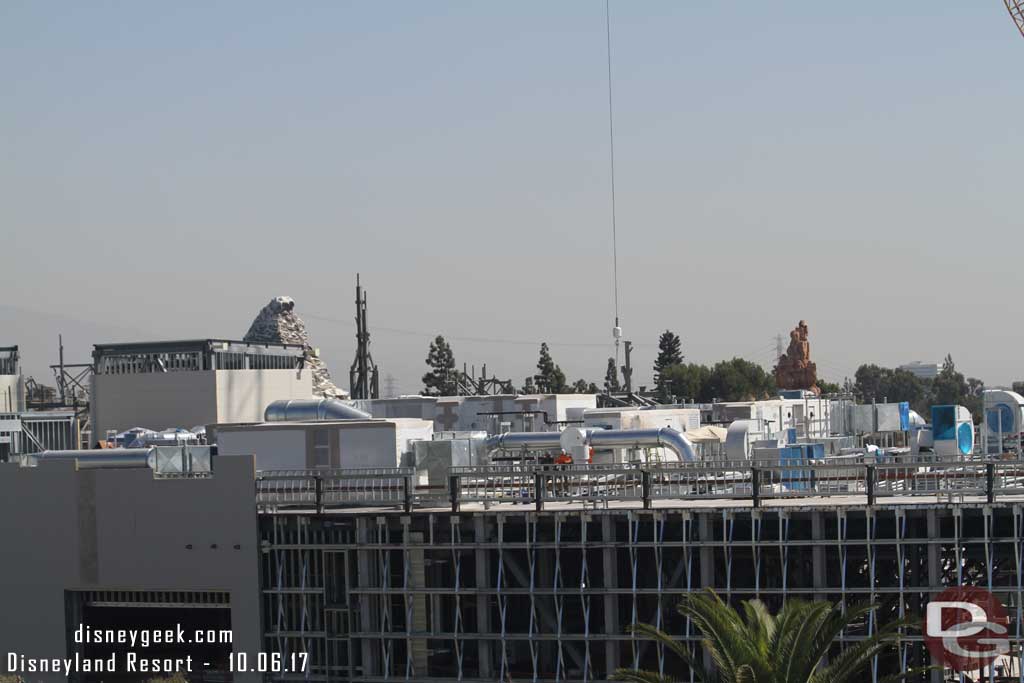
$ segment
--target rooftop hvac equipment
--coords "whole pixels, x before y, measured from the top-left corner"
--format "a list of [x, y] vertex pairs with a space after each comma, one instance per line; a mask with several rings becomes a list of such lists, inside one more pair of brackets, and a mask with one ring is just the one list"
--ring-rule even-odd
[[414, 454], [414, 465], [419, 485], [445, 485], [450, 473], [450, 468], [454, 466], [471, 466], [470, 443], [468, 439], [452, 439], [450, 440], [420, 440], [413, 442]]
[[960, 456], [972, 454], [974, 445], [974, 430], [972, 417], [970, 411], [963, 406], [955, 405], [941, 405], [931, 407], [932, 417], [933, 449], [936, 454], [942, 456]]
[[763, 438], [757, 421], [751, 420], [737, 420], [728, 425], [725, 444], [725, 454], [728, 461], [743, 462], [750, 459], [753, 444]]
[[983, 394], [984, 417], [983, 426], [984, 441], [986, 453], [993, 449], [1003, 450], [1006, 441], [1018, 442], [1024, 429], [1024, 397], [1015, 392], [1003, 390], [985, 390]]
[[[663, 427], [656, 429], [626, 430], [584, 429], [568, 428], [575, 431], [565, 438], [570, 448], [580, 448], [584, 445], [599, 449], [617, 448], [632, 449], [644, 447], [662, 447], [673, 451], [679, 461], [694, 461], [696, 457], [692, 444], [681, 432], [670, 427]], [[563, 451], [563, 432], [533, 432], [521, 433], [509, 432], [487, 438], [486, 445], [488, 451], [533, 451], [553, 449], [557, 452]]]
[[850, 405], [850, 422], [853, 433], [858, 434], [868, 434], [910, 431], [911, 422], [909, 402], [901, 402], [897, 403], [885, 403]]
[[207, 446], [179, 445], [181, 446], [158, 446], [146, 448], [123, 448], [80, 450], [48, 451], [21, 457], [21, 467], [34, 467], [47, 462], [74, 462], [77, 469], [114, 469], [149, 468], [158, 476], [208, 476], [212, 471], [211, 448]]

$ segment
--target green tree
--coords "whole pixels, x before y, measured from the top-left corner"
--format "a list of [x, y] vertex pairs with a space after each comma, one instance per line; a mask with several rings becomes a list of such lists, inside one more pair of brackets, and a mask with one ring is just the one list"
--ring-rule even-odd
[[[896, 648], [900, 637], [898, 628], [907, 626], [907, 622], [893, 621], [871, 635], [848, 646], [825, 665], [823, 661], [840, 632], [867, 618], [873, 607], [865, 604], [844, 608], [842, 603], [808, 602], [796, 599], [788, 599], [777, 616], [772, 616], [760, 599], [742, 602], [742, 615], [723, 601], [713, 590], [685, 596], [678, 606], [679, 613], [689, 619], [701, 636], [701, 644], [717, 667], [715, 671], [707, 671], [689, 647], [650, 625], [640, 624], [632, 628], [635, 634], [659, 642], [680, 658], [702, 683], [852, 683], [863, 680], [874, 656]], [[637, 683], [669, 683], [672, 679], [653, 672], [618, 669], [612, 679]], [[907, 670], [887, 679], [895, 681], [918, 675], [927, 668]]]
[[669, 394], [666, 388], [663, 376], [666, 370], [683, 362], [684, 357], [681, 351], [681, 341], [679, 336], [669, 330], [665, 330], [659, 337], [659, 352], [653, 367], [655, 384], [659, 397], [663, 400], [667, 399]]
[[774, 378], [759, 365], [741, 358], [734, 358], [731, 360], [718, 362], [712, 367], [707, 381], [702, 388], [701, 402], [709, 402], [715, 398], [725, 401], [753, 400], [767, 398], [775, 391]]
[[530, 376], [525, 378], [524, 383], [519, 393], [528, 395], [538, 393], [536, 388], [534, 384], [534, 380], [532, 376]]
[[689, 363], [691, 364], [680, 364], [668, 367], [662, 375], [665, 391], [668, 396], [673, 397], [677, 400], [690, 401], [702, 400], [703, 388], [707, 383], [711, 373], [709, 369], [704, 365]]
[[588, 382], [583, 379], [579, 379], [574, 382], [570, 388], [570, 393], [586, 394], [591, 393], [595, 394], [599, 392], [597, 385], [592, 382]]
[[532, 377], [539, 393], [565, 393], [568, 388], [565, 375], [559, 366], [553, 362], [547, 342], [541, 344], [539, 359], [537, 365], [537, 373]]
[[943, 363], [942, 369], [932, 383], [932, 404], [937, 405], [959, 404], [969, 409], [976, 424], [981, 421], [983, 404], [982, 395], [984, 388], [983, 382], [975, 378], [966, 378], [956, 368], [951, 355], [947, 355]]
[[841, 393], [841, 386], [836, 383], [831, 383], [819, 378], [816, 383], [823, 395], [837, 394]]
[[894, 369], [888, 377], [888, 383], [883, 388], [883, 397], [890, 402], [908, 402], [916, 409], [924, 407], [928, 400], [930, 392], [930, 388], [926, 382], [907, 370]]
[[453, 395], [457, 392], [458, 377], [454, 355], [450, 345], [446, 341], [443, 336], [439, 335], [431, 342], [425, 363], [432, 369], [422, 377], [425, 394], [438, 396]]
[[1024, 381], [1014, 381], [1012, 384], [1012, 391], [1013, 391], [1019, 394], [1024, 394]]
[[621, 385], [619, 381], [617, 366], [614, 358], [608, 358], [607, 367], [604, 383], [605, 391], [611, 393], [621, 391]]
[[858, 400], [863, 403], [882, 402], [885, 395], [885, 389], [891, 380], [892, 370], [873, 364], [863, 364], [856, 370], [854, 378], [854, 392]]

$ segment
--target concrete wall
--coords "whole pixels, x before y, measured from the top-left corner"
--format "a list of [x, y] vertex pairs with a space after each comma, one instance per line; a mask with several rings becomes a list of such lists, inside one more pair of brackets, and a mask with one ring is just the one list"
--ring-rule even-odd
[[158, 429], [169, 427], [182, 427], [186, 428], [220, 422], [261, 422], [266, 404], [278, 399], [313, 398], [311, 374], [308, 370], [299, 374], [293, 370], [220, 370], [110, 375], [96, 375], [93, 379], [92, 407], [95, 439], [104, 438], [108, 430], [122, 431], [137, 426]]
[[270, 430], [243, 429], [221, 425], [216, 429], [216, 441], [219, 455], [253, 455], [257, 470], [307, 469], [307, 430], [294, 428]]
[[0, 375], [0, 412], [20, 412], [24, 411], [25, 401], [25, 391], [23, 379], [22, 375]]
[[[0, 603], [6, 616], [0, 620], [0, 641], [5, 652], [17, 652], [29, 657], [66, 657], [65, 590], [229, 591], [235, 652], [255, 653], [262, 649], [259, 598], [259, 555], [252, 458], [219, 457], [213, 478], [190, 480], [155, 480], [148, 469], [75, 470], [74, 463], [53, 463], [24, 469], [12, 464], [0, 464], [0, 537], [3, 541]], [[31, 681], [60, 681], [61, 676], [31, 674]], [[256, 683], [260, 676], [236, 674], [236, 680]]]

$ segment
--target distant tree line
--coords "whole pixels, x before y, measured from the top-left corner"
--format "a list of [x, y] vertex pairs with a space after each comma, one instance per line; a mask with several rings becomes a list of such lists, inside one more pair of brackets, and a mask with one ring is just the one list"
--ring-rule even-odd
[[940, 371], [935, 379], [921, 379], [907, 370], [886, 368], [873, 364], [863, 364], [856, 370], [853, 383], [848, 388], [861, 403], [881, 402], [909, 402], [912, 408], [926, 418], [930, 419], [929, 413], [931, 405], [962, 405], [970, 410], [976, 423], [981, 421], [983, 406], [982, 393], [985, 387], [981, 379], [967, 378], [957, 370], [951, 356], [947, 354]]
[[[748, 400], [766, 398], [775, 394], [774, 378], [758, 364], [739, 358], [720, 362], [710, 367], [691, 363], [685, 363], [679, 336], [667, 329], [659, 338], [659, 352], [654, 364], [655, 389], [659, 399], [665, 402], [709, 402], [713, 400]], [[545, 342], [541, 344], [535, 373], [525, 378], [519, 390], [523, 394], [542, 393], [598, 393], [602, 390], [611, 393], [623, 391], [615, 358], [609, 358], [602, 387], [583, 378], [569, 382], [564, 372], [552, 357], [549, 345]], [[424, 393], [428, 395], [452, 395], [456, 393], [463, 375], [457, 366], [451, 345], [439, 334], [430, 344], [426, 361], [429, 371], [423, 375]]]
[[[772, 397], [777, 391], [774, 376], [758, 364], [738, 357], [709, 366], [685, 362], [680, 336], [666, 329], [659, 337], [658, 353], [653, 366], [655, 391], [659, 400], [666, 403], [754, 400]], [[824, 395], [844, 393], [854, 395], [861, 403], [906, 401], [927, 420], [931, 405], [957, 404], [968, 407], [977, 422], [981, 419], [983, 382], [975, 377], [967, 378], [957, 370], [951, 356], [947, 355], [938, 376], [933, 379], [922, 379], [905, 370], [882, 367], [874, 364], [863, 364], [857, 369], [852, 382], [848, 377], [842, 385], [818, 379], [818, 385]], [[615, 358], [609, 358], [602, 387], [583, 378], [570, 382], [552, 356], [547, 342], [541, 344], [535, 373], [525, 378], [518, 390], [522, 393], [598, 393], [602, 390], [611, 393], [623, 391]], [[457, 368], [453, 350], [443, 336], [438, 335], [430, 344], [426, 361], [429, 371], [422, 377], [426, 395], [455, 395], [463, 375]], [[1012, 383], [1014, 391], [1024, 394], [1024, 381]]]

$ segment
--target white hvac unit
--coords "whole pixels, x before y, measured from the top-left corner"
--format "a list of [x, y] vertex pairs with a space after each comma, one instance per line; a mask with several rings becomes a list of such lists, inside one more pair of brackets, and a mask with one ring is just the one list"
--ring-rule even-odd
[[957, 405], [932, 406], [932, 423], [933, 445], [934, 452], [940, 456], [962, 456], [972, 454], [974, 445], [974, 428], [971, 413], [967, 408]]
[[983, 424], [984, 443], [986, 452], [1002, 452], [1010, 443], [1017, 444], [1024, 429], [1024, 397], [1015, 392], [1003, 390], [985, 390], [983, 394], [984, 417]]

